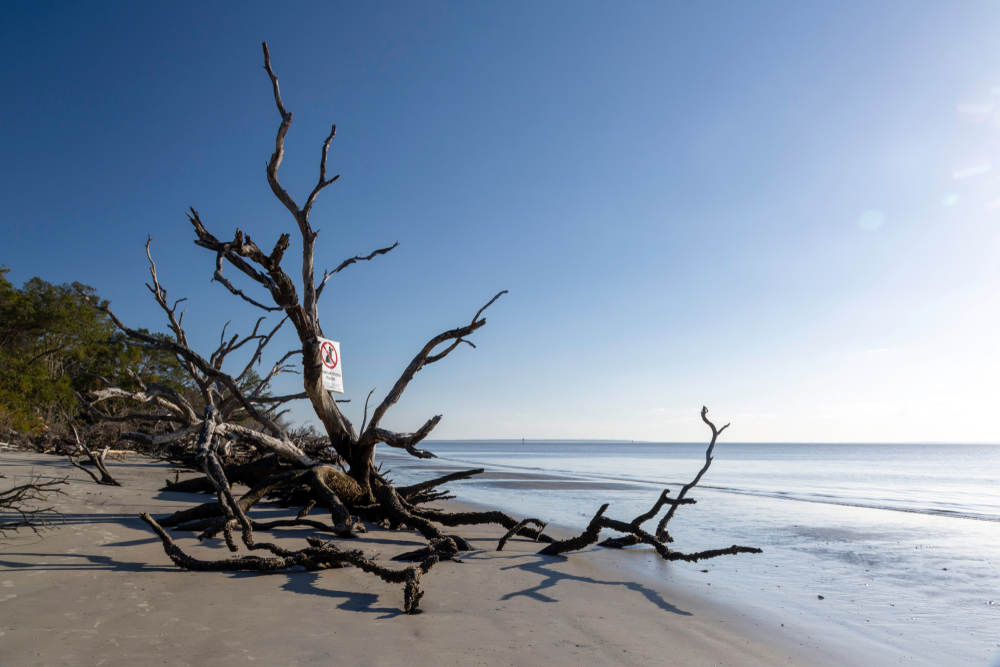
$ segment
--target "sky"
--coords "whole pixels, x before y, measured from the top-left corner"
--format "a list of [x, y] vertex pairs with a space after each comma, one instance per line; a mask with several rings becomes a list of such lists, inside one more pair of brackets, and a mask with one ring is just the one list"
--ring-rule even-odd
[[[128, 325], [165, 331], [166, 321], [147, 291], [146, 235], [170, 298], [187, 297], [185, 323], [194, 348], [208, 356], [224, 327], [246, 333], [261, 313], [211, 281], [215, 256], [196, 245], [184, 212], [192, 206], [220, 239], [242, 229], [264, 248], [292, 232], [284, 268], [297, 277], [295, 222], [266, 186], [265, 170], [280, 120], [263, 63], [260, 41], [267, 41], [286, 107], [294, 114], [279, 179], [300, 204], [317, 181], [320, 148], [333, 122], [339, 125], [327, 168], [342, 178], [322, 193], [313, 213], [319, 271], [399, 240], [396, 250], [334, 276], [319, 303], [325, 333], [341, 343], [347, 416], [359, 424], [368, 391], [379, 401], [419, 349], [437, 333], [463, 325], [501, 289], [473, 343], [420, 372], [382, 424], [395, 431], [413, 431], [435, 414], [444, 415], [434, 439], [592, 439], [700, 441], [709, 433], [698, 417], [703, 404], [737, 442], [1000, 442], [1000, 380], [1000, 2], [601, 3], [578, 2], [4, 3], [0, 6], [0, 90], [0, 259], [16, 285], [31, 278], [91, 284]], [[273, 343], [268, 364], [296, 344], [290, 328]], [[284, 375], [274, 389], [294, 393], [300, 376]], [[304, 401], [290, 415], [301, 424], [314, 418]], [[231, 267], [225, 273], [251, 294], [256, 289]]]

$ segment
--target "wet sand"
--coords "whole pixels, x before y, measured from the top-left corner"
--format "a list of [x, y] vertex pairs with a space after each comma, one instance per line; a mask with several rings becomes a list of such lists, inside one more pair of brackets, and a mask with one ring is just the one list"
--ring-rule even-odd
[[[640, 575], [648, 553], [591, 548], [563, 558], [537, 556], [538, 544], [517, 537], [500, 553], [494, 549], [504, 531], [498, 525], [445, 529], [468, 538], [476, 550], [463, 555], [463, 563], [442, 562], [424, 577], [420, 615], [402, 615], [402, 589], [353, 568], [261, 574], [186, 572], [175, 567], [163, 552], [160, 541], [137, 516], [145, 510], [158, 517], [206, 501], [211, 496], [160, 492], [170, 466], [143, 460], [111, 464], [123, 488], [97, 486], [65, 459], [24, 453], [1, 453], [0, 464], [10, 486], [33, 471], [49, 478], [70, 477], [66, 496], [52, 498], [67, 519], [39, 537], [26, 530], [0, 541], [0, 662], [4, 665], [201, 665], [210, 664], [495, 665], [798, 665], [828, 665], [838, 661], [810, 652], [779, 628], [761, 627], [737, 609]], [[389, 557], [424, 544], [418, 533], [374, 528], [350, 545], [391, 564]], [[211, 559], [230, 555], [220, 540], [200, 544], [187, 533], [174, 533], [179, 544], [196, 558]], [[269, 533], [283, 547], [300, 548], [311, 531], [283, 529]], [[296, 513], [264, 507], [253, 515], [263, 519]], [[569, 530], [549, 527], [555, 537], [568, 537]], [[436, 505], [456, 509], [464, 505], [450, 501]]]

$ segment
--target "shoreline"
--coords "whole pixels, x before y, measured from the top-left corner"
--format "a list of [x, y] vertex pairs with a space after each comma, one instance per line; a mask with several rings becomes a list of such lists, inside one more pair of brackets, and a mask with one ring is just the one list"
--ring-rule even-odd
[[[402, 615], [402, 590], [352, 568], [315, 573], [294, 571], [260, 575], [182, 571], [170, 562], [157, 539], [136, 516], [144, 510], [160, 515], [207, 500], [204, 495], [159, 492], [170, 465], [142, 460], [115, 464], [123, 488], [97, 486], [62, 458], [26, 453], [3, 453], [0, 460], [10, 483], [32, 470], [49, 477], [70, 476], [67, 496], [53, 498], [68, 520], [37, 537], [21, 531], [0, 544], [0, 651], [10, 665], [159, 664], [191, 665], [262, 660], [275, 665], [357, 660], [364, 664], [545, 664], [826, 665], [835, 663], [725, 610], [716, 603], [669, 584], [638, 576], [642, 553], [592, 548], [567, 558], [540, 557], [536, 543], [514, 537], [501, 553], [494, 550], [503, 530], [496, 526], [457, 528], [477, 549], [462, 556], [463, 563], [441, 563], [425, 576], [421, 615]], [[393, 554], [424, 544], [417, 533], [374, 528], [352, 546], [381, 553], [385, 564]], [[229, 554], [219, 540], [202, 545], [184, 536], [177, 542], [195, 558], [220, 558]], [[270, 531], [274, 542], [297, 549], [308, 530]], [[267, 508], [258, 513], [269, 518], [296, 511]], [[573, 531], [552, 525], [557, 538]], [[445, 500], [450, 508], [473, 505]]]
[[[788, 502], [787, 498], [738, 494], [700, 486], [691, 493], [703, 503], [677, 514], [670, 531], [678, 541], [671, 548], [687, 552], [739, 544], [762, 547], [763, 555], [716, 558], [696, 564], [666, 563], [638, 546], [624, 552], [593, 547], [570, 556], [585, 559], [609, 558], [609, 567], [629, 567], [634, 581], [654, 582], [717, 604], [715, 615], [744, 621], [750, 634], [765, 629], [776, 641], [793, 643], [837, 664], [1000, 664], [1000, 636], [993, 622], [1000, 608], [990, 603], [1000, 592], [995, 583], [1000, 564], [988, 555], [1000, 548], [1000, 537], [991, 532], [991, 521], [952, 521], [958, 517], [816, 502]], [[605, 489], [607, 477], [566, 474], [539, 466], [531, 470], [444, 459], [428, 465], [391, 452], [382, 452], [387, 466], [409, 479], [478, 466], [486, 467], [486, 473], [450, 486], [459, 497], [504, 510], [516, 517], [532, 516], [571, 524], [570, 533], [579, 535], [600, 503], [611, 502], [608, 516], [626, 521], [648, 508], [659, 489], [624, 478], [613, 490]], [[573, 477], [574, 485], [561, 481]]]

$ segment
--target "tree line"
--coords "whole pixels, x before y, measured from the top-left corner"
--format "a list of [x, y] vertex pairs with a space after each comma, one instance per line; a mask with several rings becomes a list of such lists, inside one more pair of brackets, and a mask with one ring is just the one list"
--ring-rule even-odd
[[82, 295], [103, 303], [94, 288], [78, 283], [54, 284], [35, 276], [18, 288], [8, 280], [10, 269], [0, 265], [0, 436], [8, 439], [18, 436], [35, 437], [54, 432], [62, 432], [68, 419], [76, 418], [81, 395], [111, 382], [128, 390], [137, 389], [139, 381], [161, 383], [183, 393], [187, 388], [184, 374], [175, 357], [160, 350], [151, 350], [127, 344], [125, 336], [116, 328], [107, 315], [86, 302]]

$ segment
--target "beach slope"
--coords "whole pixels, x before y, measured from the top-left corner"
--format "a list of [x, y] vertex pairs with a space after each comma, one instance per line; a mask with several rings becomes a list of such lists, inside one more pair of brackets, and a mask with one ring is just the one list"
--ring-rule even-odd
[[[25, 453], [2, 453], [0, 465], [10, 485], [34, 472], [46, 478], [70, 478], [66, 496], [52, 498], [67, 519], [38, 537], [26, 530], [0, 541], [0, 653], [4, 665], [227, 665], [231, 664], [452, 665], [686, 665], [823, 665], [822, 659], [759, 628], [737, 611], [660, 583], [632, 576], [628, 560], [649, 556], [594, 548], [563, 558], [537, 556], [538, 544], [516, 537], [499, 553], [495, 548], [504, 531], [497, 526], [467, 527], [457, 530], [476, 547], [458, 563], [442, 562], [423, 578], [422, 614], [402, 615], [402, 589], [352, 568], [260, 574], [186, 572], [175, 567], [164, 553], [160, 541], [137, 516], [143, 511], [159, 516], [206, 501], [212, 496], [159, 492], [170, 472], [169, 465], [141, 459], [112, 465], [123, 488], [97, 486], [65, 459]], [[353, 545], [392, 567], [391, 556], [424, 544], [418, 533], [374, 528]], [[229, 557], [222, 540], [200, 544], [188, 533], [172, 533], [191, 555], [205, 559]], [[300, 549], [308, 532], [288, 528], [271, 533], [280, 545]], [[262, 507], [260, 517], [288, 515], [295, 511]]]

